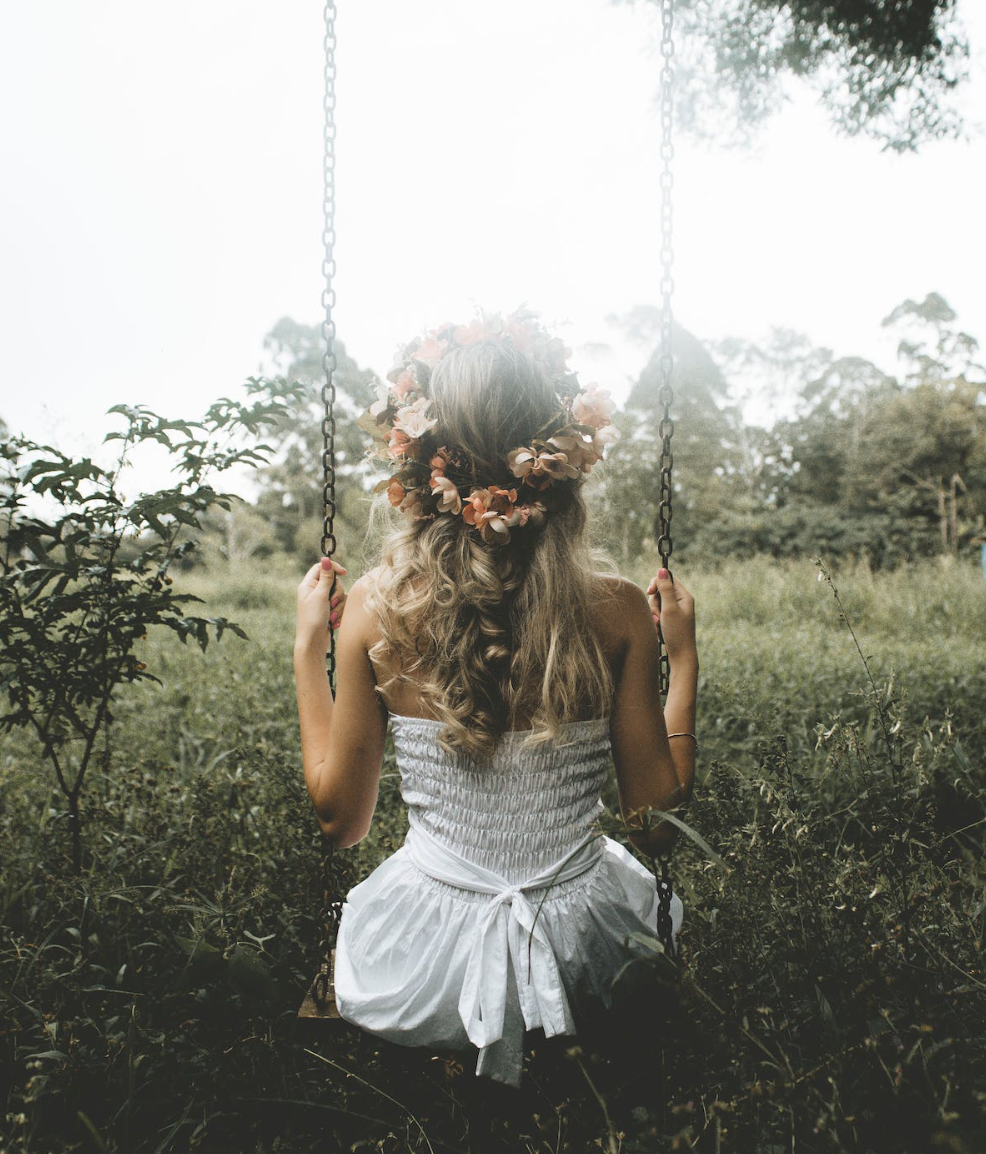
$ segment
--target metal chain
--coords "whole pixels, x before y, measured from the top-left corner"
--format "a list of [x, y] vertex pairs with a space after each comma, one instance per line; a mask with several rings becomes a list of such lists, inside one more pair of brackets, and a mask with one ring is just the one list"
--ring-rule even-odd
[[[322, 302], [324, 314], [322, 325], [324, 347], [322, 359], [323, 379], [321, 394], [323, 406], [322, 427], [323, 449], [323, 526], [321, 550], [323, 556], [331, 558], [337, 545], [334, 533], [336, 464], [335, 459], [335, 437], [336, 429], [334, 411], [336, 396], [334, 373], [337, 366], [335, 351], [336, 326], [334, 316], [336, 301], [335, 287], [336, 265], [334, 252], [336, 241], [335, 220], [335, 109], [336, 105], [335, 84], [336, 75], [335, 56], [336, 41], [335, 28], [336, 13], [334, 0], [326, 0], [324, 12], [325, 27], [324, 46], [324, 101], [323, 226], [322, 238], [324, 250], [322, 270], [323, 276]], [[335, 657], [335, 634], [331, 631], [329, 658], [329, 676], [334, 689]]]
[[[661, 122], [661, 228], [662, 232], [661, 259], [662, 278], [661, 341], [659, 402], [663, 410], [658, 430], [661, 441], [658, 551], [664, 568], [670, 569], [670, 559], [673, 549], [671, 532], [673, 487], [672, 476], [673, 461], [672, 440], [674, 425], [670, 412], [673, 401], [672, 377], [673, 365], [672, 341], [673, 337], [672, 298], [674, 284], [672, 276], [673, 259], [672, 162], [674, 151], [672, 135], [673, 117], [673, 0], [662, 0], [662, 29], [661, 52], [662, 57], [660, 110]], [[670, 664], [663, 637], [659, 632], [660, 672], [660, 693], [665, 697], [669, 688]]]
[[[322, 359], [323, 379], [321, 398], [323, 410], [321, 429], [322, 434], [323, 516], [321, 552], [324, 557], [332, 557], [336, 548], [336, 538], [334, 533], [336, 464], [335, 457], [335, 406], [336, 394], [334, 375], [337, 364], [335, 349], [336, 329], [334, 315], [336, 296], [334, 284], [336, 272], [335, 250], [335, 117], [336, 43], [335, 24], [336, 12], [334, 0], [326, 0], [324, 11], [324, 99], [323, 226], [322, 236], [324, 251], [322, 268], [323, 278], [322, 302], [324, 313], [322, 332], [324, 346]], [[339, 885], [333, 870], [333, 847], [327, 838], [323, 837], [322, 866], [323, 904], [319, 914], [323, 929], [323, 959], [312, 989], [313, 997], [320, 1006], [326, 1002], [332, 989], [331, 964], [343, 903], [339, 895]], [[330, 630], [327, 669], [331, 690], [335, 694], [336, 654], [335, 630]]]
[[[661, 51], [662, 59], [660, 108], [661, 122], [661, 152], [662, 168], [660, 178], [661, 200], [661, 293], [662, 297], [661, 328], [660, 383], [658, 398], [663, 411], [659, 427], [661, 441], [658, 551], [664, 568], [669, 569], [673, 545], [671, 532], [673, 487], [672, 474], [673, 463], [672, 440], [674, 425], [670, 412], [673, 401], [672, 375], [673, 369], [672, 269], [673, 265], [672, 161], [674, 153], [672, 133], [673, 121], [674, 46], [673, 39], [673, 0], [661, 0], [662, 26]], [[668, 958], [676, 957], [670, 908], [672, 894], [668, 856], [657, 857], [661, 869], [656, 881], [658, 894], [657, 933]], [[670, 661], [659, 629], [660, 691], [662, 698], [668, 694], [670, 677]]]
[[657, 921], [656, 925], [658, 937], [664, 948], [666, 955], [671, 958], [675, 958], [675, 947], [673, 935], [673, 928], [670, 910], [672, 891], [669, 868], [669, 858], [661, 855], [658, 859], [660, 867], [660, 874], [657, 879], [658, 902]]

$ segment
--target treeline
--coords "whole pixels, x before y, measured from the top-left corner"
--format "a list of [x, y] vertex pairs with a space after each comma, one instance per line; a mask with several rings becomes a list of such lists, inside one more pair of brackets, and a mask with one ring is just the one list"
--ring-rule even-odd
[[[986, 537], [986, 371], [977, 359], [978, 341], [955, 327], [955, 314], [942, 297], [932, 293], [923, 302], [905, 301], [882, 322], [898, 334], [899, 373], [891, 376], [863, 357], [836, 355], [787, 330], [774, 330], [764, 346], [736, 339], [707, 344], [678, 326], [674, 333], [674, 473], [673, 524], [676, 560], [705, 565], [736, 555], [864, 557], [875, 567], [890, 567], [922, 554], [970, 555]], [[307, 385], [275, 433], [273, 462], [259, 472], [260, 496], [213, 522], [210, 549], [233, 561], [277, 551], [309, 557], [317, 547], [321, 512], [320, 329], [284, 318], [264, 339], [270, 375]], [[622, 562], [632, 561], [656, 541], [660, 458], [658, 388], [661, 347], [658, 341], [624, 408], [614, 418], [622, 434], [587, 486], [603, 542]], [[338, 346], [337, 467], [338, 533], [350, 551], [364, 539], [370, 485], [379, 478], [378, 467], [364, 460], [365, 437], [353, 420], [372, 400], [376, 374], [360, 367]], [[639, 309], [623, 320], [631, 335], [643, 341], [661, 330], [657, 310]], [[754, 395], [780, 415], [769, 423], [755, 423], [744, 417]]]

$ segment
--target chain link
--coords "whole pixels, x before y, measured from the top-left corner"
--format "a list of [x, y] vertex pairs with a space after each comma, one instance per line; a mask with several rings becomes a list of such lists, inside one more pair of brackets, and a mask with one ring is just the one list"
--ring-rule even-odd
[[[334, 375], [337, 364], [335, 349], [336, 328], [334, 319], [336, 300], [335, 286], [335, 175], [336, 41], [335, 26], [336, 10], [334, 0], [326, 0], [324, 11], [324, 91], [323, 232], [323, 288], [322, 293], [323, 381], [321, 389], [322, 413], [322, 483], [323, 514], [321, 554], [330, 558], [336, 550], [336, 538], [334, 533], [336, 464], [335, 455], [335, 407], [336, 393]], [[319, 914], [323, 929], [323, 959], [312, 989], [313, 998], [320, 1006], [329, 998], [332, 987], [331, 964], [343, 904], [338, 879], [334, 876], [332, 844], [323, 836], [322, 871], [323, 904]], [[336, 657], [336, 630], [330, 630], [327, 670], [333, 696], [335, 692]]]
[[[672, 339], [673, 334], [672, 296], [674, 285], [672, 276], [673, 260], [673, 210], [672, 199], [673, 177], [672, 163], [674, 152], [672, 132], [673, 122], [674, 49], [673, 34], [673, 0], [662, 0], [661, 78], [660, 103], [662, 167], [660, 177], [661, 201], [661, 329], [660, 384], [658, 398], [662, 413], [658, 431], [661, 442], [659, 504], [658, 508], [659, 532], [657, 545], [663, 567], [669, 569], [673, 546], [671, 532], [673, 487], [672, 474], [673, 463], [672, 440], [674, 425], [670, 412], [673, 401], [672, 375], [673, 367]], [[661, 696], [667, 696], [670, 676], [670, 664], [662, 634], [659, 638]]]
[[[672, 438], [675, 426], [670, 413], [674, 398], [672, 385], [673, 361], [673, 316], [672, 311], [673, 227], [673, 93], [674, 81], [673, 0], [661, 0], [662, 25], [661, 50], [662, 59], [660, 101], [662, 167], [660, 177], [661, 203], [661, 352], [659, 365], [660, 379], [658, 398], [662, 411], [658, 432], [661, 440], [658, 550], [663, 567], [669, 569], [673, 546], [671, 529], [673, 485], [672, 472], [673, 467]], [[668, 958], [676, 957], [670, 911], [672, 893], [668, 856], [658, 856], [660, 871], [656, 876], [658, 896], [657, 933]], [[670, 661], [659, 629], [660, 693], [666, 698], [670, 679]]]
[[670, 911], [672, 892], [670, 877], [670, 866], [668, 857], [662, 856], [658, 858], [660, 873], [657, 879], [658, 905], [656, 929], [660, 940], [668, 957], [673, 959], [676, 954], [673, 933], [673, 926]]

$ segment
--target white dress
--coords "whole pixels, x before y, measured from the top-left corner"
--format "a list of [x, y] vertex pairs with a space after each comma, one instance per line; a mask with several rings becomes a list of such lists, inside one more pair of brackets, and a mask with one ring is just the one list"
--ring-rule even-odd
[[[367, 1031], [402, 1045], [462, 1050], [473, 1044], [479, 1049], [476, 1072], [513, 1086], [520, 1085], [525, 1029], [543, 1028], [545, 1036], [575, 1033], [580, 1003], [594, 997], [609, 1005], [612, 978], [632, 954], [626, 936], [634, 931], [655, 936], [657, 897], [654, 876], [620, 844], [593, 831], [610, 763], [609, 718], [565, 723], [564, 741], [527, 752], [518, 748], [526, 731], [508, 732], [491, 764], [483, 768], [464, 755], [449, 756], [437, 742], [440, 721], [391, 714], [394, 745], [410, 827], [404, 845], [349, 891], [342, 912], [336, 949], [335, 988], [340, 1016]], [[672, 927], [676, 937], [684, 914], [679, 896], [671, 896]]]

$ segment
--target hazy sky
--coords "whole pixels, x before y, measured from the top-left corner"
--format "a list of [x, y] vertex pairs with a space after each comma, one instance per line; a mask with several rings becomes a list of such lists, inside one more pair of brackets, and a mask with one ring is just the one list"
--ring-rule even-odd
[[[4, 369], [0, 415], [17, 429], [71, 444], [96, 443], [107, 406], [126, 399], [187, 416], [258, 369], [263, 334], [284, 314], [312, 323], [320, 316], [321, 4], [294, 1], [179, 0], [164, 6], [140, 0], [7, 0], [0, 9], [0, 150], [5, 166], [0, 191], [0, 287]], [[658, 299], [658, 163], [653, 12], [596, 0], [418, 0], [339, 0], [338, 327], [355, 358], [383, 372], [395, 345], [431, 323], [471, 315], [473, 303], [508, 309], [525, 300], [557, 322], [573, 345], [616, 339], [604, 317]], [[882, 153], [874, 141], [837, 139], [810, 94], [794, 89], [796, 98], [749, 153], [677, 142], [675, 195], [676, 317], [699, 337], [763, 337], [772, 325], [797, 329], [839, 353], [863, 353], [892, 368], [892, 348], [878, 322], [900, 301], [938, 290], [954, 307], [964, 328], [986, 341], [983, 201], [986, 137], [927, 145], [917, 156]], [[986, 120], [985, 15], [981, 6], [958, 0], [973, 42], [975, 75], [964, 102], [974, 119]], [[645, 352], [618, 345], [603, 382], [622, 396]]]

